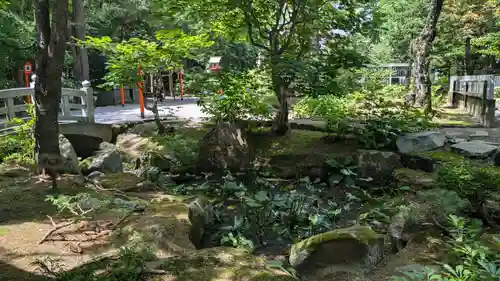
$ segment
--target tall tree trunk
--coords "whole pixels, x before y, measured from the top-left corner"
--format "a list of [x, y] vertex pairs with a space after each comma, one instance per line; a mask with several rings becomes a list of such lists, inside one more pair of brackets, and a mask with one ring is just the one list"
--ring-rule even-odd
[[276, 135], [280, 136], [285, 135], [289, 128], [288, 115], [289, 115], [288, 104], [287, 90], [285, 84], [280, 75], [279, 68], [274, 66], [278, 65], [274, 63], [271, 70], [272, 74], [272, 80], [273, 88], [279, 103], [279, 110], [274, 121], [273, 127], [273, 131]]
[[[61, 97], [61, 79], [63, 68], [65, 45], [67, 41], [68, 0], [57, 0], [51, 10], [49, 0], [36, 0], [36, 8], [37, 50], [36, 65], [35, 97], [36, 111], [35, 133], [37, 161], [39, 168], [44, 169], [52, 177], [53, 183], [53, 187], [56, 187], [56, 171], [62, 167], [62, 160], [60, 155], [58, 118], [59, 108], [59, 104]], [[52, 9], [52, 16], [49, 14]]]
[[[85, 13], [84, 0], [72, 0], [73, 24], [73, 36], [80, 40], [85, 40], [86, 35], [85, 20]], [[86, 48], [82, 46], [75, 46], [74, 67], [78, 69], [78, 70], [74, 72], [79, 74], [79, 76], [75, 78], [81, 82], [90, 79], [89, 70], [89, 66], [88, 53]]]
[[473, 75], [472, 55], [471, 52], [471, 39], [469, 36], [466, 40], [465, 47], [465, 62], [464, 62], [466, 74], [469, 75]]
[[416, 41], [414, 48], [415, 75], [416, 99], [418, 105], [425, 107], [425, 112], [429, 114], [432, 110], [431, 97], [431, 80], [429, 72], [429, 52], [437, 32], [436, 27], [442, 8], [444, 0], [430, 0], [430, 4], [429, 13], [427, 17], [425, 25], [422, 31]]

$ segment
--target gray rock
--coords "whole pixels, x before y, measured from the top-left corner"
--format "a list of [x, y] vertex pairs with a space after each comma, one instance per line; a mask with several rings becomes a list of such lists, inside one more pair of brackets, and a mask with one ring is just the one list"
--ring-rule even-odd
[[64, 173], [73, 174], [80, 174], [81, 171], [80, 171], [78, 158], [76, 153], [72, 145], [67, 138], [62, 135], [59, 135], [59, 146], [63, 162], [63, 171]]
[[421, 152], [433, 150], [443, 147], [446, 141], [446, 135], [440, 132], [436, 131], [429, 131], [427, 132], [423, 132], [413, 133], [402, 136], [399, 137], [396, 142], [399, 152], [404, 153]]
[[467, 141], [467, 139], [461, 138], [451, 138], [447, 140], [449, 141], [448, 142], [451, 144], [455, 144], [465, 142]]
[[456, 144], [451, 146], [452, 150], [457, 152], [465, 156], [472, 157], [483, 158], [487, 158], [495, 154], [498, 147], [489, 144], [483, 141], [479, 140], [473, 140], [475, 141], [464, 142]]
[[481, 130], [482, 131], [477, 131], [473, 134], [470, 135], [471, 138], [488, 137], [489, 135], [489, 133], [487, 131]]
[[100, 171], [106, 173], [118, 173], [123, 171], [123, 164], [120, 153], [114, 144], [107, 143], [101, 143], [101, 149], [93, 161], [89, 169], [89, 170], [94, 171]]
[[201, 243], [205, 228], [213, 223], [213, 219], [214, 215], [213, 210], [213, 206], [206, 199], [198, 197], [193, 200], [188, 204], [189, 212], [189, 219], [192, 225], [189, 235], [191, 242], [197, 247], [199, 247]]
[[227, 123], [219, 123], [216, 127], [212, 129], [200, 140], [199, 144], [198, 169], [200, 172], [219, 173], [225, 173], [226, 169], [232, 172], [243, 172], [249, 169], [252, 158], [250, 148], [248, 144], [246, 132], [235, 124]]
[[99, 171], [94, 171], [90, 173], [87, 177], [94, 180], [98, 180], [101, 177], [105, 175], [105, 174]]
[[378, 183], [383, 184], [387, 183], [393, 179], [393, 173], [397, 168], [402, 168], [401, 157], [399, 154], [393, 152], [372, 150], [358, 150], [357, 154], [358, 160], [358, 174], [360, 178], [371, 178], [373, 183]]

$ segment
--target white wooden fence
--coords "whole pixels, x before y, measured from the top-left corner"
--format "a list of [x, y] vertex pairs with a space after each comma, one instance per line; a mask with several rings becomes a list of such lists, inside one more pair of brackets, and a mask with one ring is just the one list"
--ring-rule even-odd
[[[63, 88], [60, 105], [59, 121], [73, 121], [90, 123], [94, 123], [94, 112], [95, 110], [93, 92], [89, 81], [83, 81], [81, 89], [73, 89]], [[17, 88], [0, 90], [0, 127], [4, 127], [5, 123], [10, 120], [17, 117], [26, 117], [26, 111], [27, 105], [26, 100], [29, 96], [33, 104], [34, 100], [34, 82], [32, 82], [30, 88]], [[36, 75], [32, 75], [32, 80], [36, 81]]]

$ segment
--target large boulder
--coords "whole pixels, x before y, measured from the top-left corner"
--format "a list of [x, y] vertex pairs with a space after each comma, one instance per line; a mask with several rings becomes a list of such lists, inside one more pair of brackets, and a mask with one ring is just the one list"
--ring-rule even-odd
[[284, 272], [268, 268], [264, 259], [256, 257], [245, 251], [239, 249], [224, 247], [217, 247], [193, 251], [187, 254], [168, 258], [152, 262], [147, 265], [148, 268], [164, 271], [167, 278], [154, 279], [158, 277], [152, 277], [147, 281], [160, 280], [191, 281], [298, 281], [298, 279]]
[[401, 153], [405, 153], [420, 152], [434, 150], [440, 148], [444, 146], [447, 139], [445, 134], [437, 131], [430, 131], [426, 132], [422, 132], [412, 133], [402, 136], [398, 137], [396, 141], [397, 148]]
[[389, 182], [393, 179], [393, 172], [397, 169], [402, 167], [401, 158], [399, 154], [391, 152], [386, 151], [368, 150], [358, 150], [357, 154], [358, 160], [358, 173], [359, 177], [364, 178], [371, 178], [373, 183], [380, 184], [385, 184]]
[[100, 145], [100, 150], [95, 157], [92, 162], [89, 168], [90, 171], [98, 171], [106, 173], [118, 173], [123, 171], [123, 164], [122, 159], [120, 153], [115, 145], [105, 142]]
[[290, 263], [305, 280], [338, 280], [334, 278], [340, 273], [344, 274], [351, 273], [361, 273], [369, 271], [383, 258], [384, 250], [384, 238], [369, 227], [357, 225], [349, 228], [338, 229], [310, 237], [292, 246], [289, 259]]
[[81, 172], [79, 166], [78, 156], [77, 155], [72, 145], [68, 139], [63, 135], [59, 135], [59, 146], [63, 162], [63, 172], [69, 174], [80, 174]]
[[212, 129], [200, 140], [199, 145], [198, 170], [201, 172], [223, 173], [226, 169], [232, 172], [243, 172], [249, 169], [252, 158], [246, 132], [235, 124], [229, 123], [219, 123], [216, 127]]

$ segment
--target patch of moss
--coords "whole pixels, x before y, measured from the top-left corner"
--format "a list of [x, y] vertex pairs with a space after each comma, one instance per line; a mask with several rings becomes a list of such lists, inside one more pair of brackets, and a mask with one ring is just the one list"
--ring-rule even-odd
[[156, 267], [166, 271], [174, 277], [176, 281], [271, 281], [296, 281], [296, 278], [269, 270], [265, 266], [265, 262], [260, 258], [254, 256], [247, 252], [237, 249], [225, 247], [213, 248], [198, 250], [182, 256], [168, 258], [154, 264], [160, 264]]
[[305, 154], [312, 151], [325, 151], [329, 147], [321, 140], [329, 135], [326, 133], [317, 131], [301, 130], [289, 130], [285, 136], [279, 137], [266, 133], [271, 129], [267, 128], [264, 128], [260, 130], [262, 134], [254, 135], [255, 145], [258, 154], [269, 156], [293, 154]]
[[420, 152], [410, 153], [410, 155], [415, 156], [422, 157], [435, 160], [441, 162], [448, 162], [446, 163], [453, 162], [460, 162], [465, 160], [466, 159], [462, 156], [452, 152], [442, 151], [427, 151], [425, 152]]
[[427, 188], [433, 187], [436, 181], [436, 175], [419, 170], [410, 169], [406, 168], [402, 168], [394, 170], [394, 178], [399, 185], [406, 185], [414, 187]]
[[90, 168], [93, 161], [93, 158], [91, 157], [84, 159], [79, 162], [79, 166], [82, 171], [88, 171]]
[[144, 179], [142, 179], [133, 174], [129, 173], [110, 173], [104, 175], [100, 180], [100, 182], [105, 188], [122, 190], [125, 191], [132, 190], [136, 189], [138, 184], [144, 181]]

